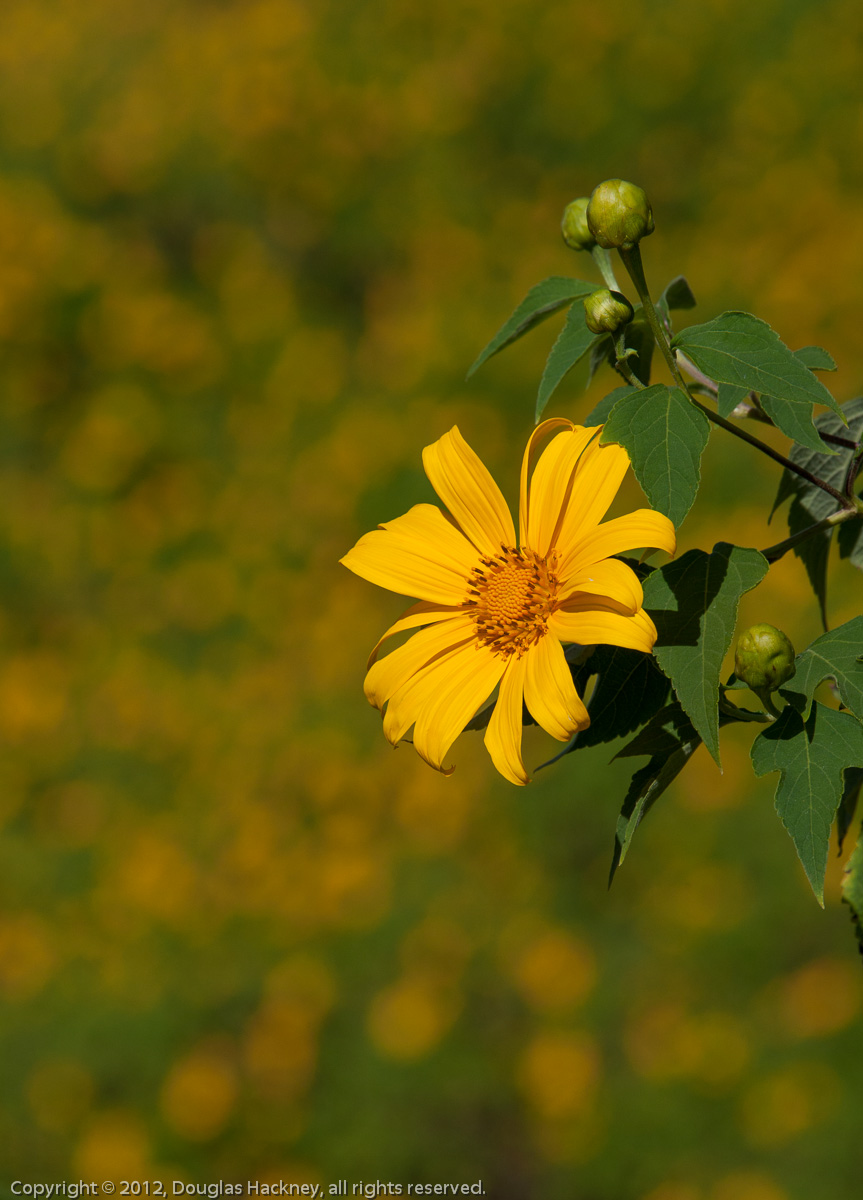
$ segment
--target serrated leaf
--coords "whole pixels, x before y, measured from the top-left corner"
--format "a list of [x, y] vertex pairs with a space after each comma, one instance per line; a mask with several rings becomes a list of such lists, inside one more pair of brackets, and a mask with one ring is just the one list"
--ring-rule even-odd
[[582, 303], [576, 302], [570, 307], [563, 327], [548, 356], [540, 383], [536, 401], [535, 414], [535, 422], [539, 422], [550, 397], [568, 372], [583, 358], [597, 338], [587, 327], [585, 319], [585, 311]]
[[688, 282], [684, 276], [680, 275], [671, 280], [666, 286], [659, 299], [659, 306], [665, 315], [671, 310], [688, 310], [696, 307], [696, 300]]
[[[826, 528], [813, 534], [794, 547], [794, 552], [803, 565], [818, 603], [820, 617], [824, 630], [828, 628], [826, 604], [827, 572], [830, 546], [833, 532], [831, 528]], [[799, 496], [795, 496], [789, 508], [788, 517], [789, 534], [794, 535], [810, 527], [813, 523], [811, 515], [803, 505]]]
[[859, 616], [818, 638], [795, 658], [795, 675], [779, 691], [803, 712], [813, 698], [815, 690], [822, 681], [828, 678], [835, 680], [842, 702], [859, 720], [863, 721], [863, 616]]
[[657, 755], [650, 759], [649, 763], [635, 772], [632, 778], [617, 821], [615, 841], [609, 875], [609, 888], [619, 866], [624, 861], [636, 829], [650, 809], [682, 770], [700, 743], [698, 738], [694, 743], [687, 743], [680, 745], [668, 755]]
[[803, 347], [794, 352], [794, 357], [811, 371], [818, 370], [837, 371], [837, 365], [831, 355], [821, 347], [812, 345]]
[[842, 886], [842, 900], [849, 906], [861, 955], [863, 955], [863, 837], [860, 837], [845, 869]]
[[821, 454], [832, 456], [837, 453], [836, 449], [823, 442], [814, 424], [812, 404], [808, 402], [804, 404], [762, 394], [760, 402], [763, 409], [771, 419], [776, 427], [798, 444]]
[[863, 782], [863, 767], [849, 767], [844, 771], [843, 782], [843, 790], [837, 814], [837, 827], [838, 849], [841, 854], [846, 836], [855, 816]]
[[794, 844], [816, 898], [823, 907], [823, 889], [831, 827], [840, 802], [843, 770], [850, 766], [863, 766], [863, 725], [850, 714], [837, 711], [815, 702], [805, 723], [801, 714], [789, 704], [775, 723], [761, 732], [752, 744], [751, 757], [756, 775], [761, 776], [773, 771], [781, 772], [775, 798], [776, 809]]
[[585, 665], [585, 675], [575, 683], [580, 695], [590, 674], [598, 677], [587, 706], [591, 720], [590, 725], [572, 738], [565, 748], [541, 767], [547, 767], [576, 750], [610, 742], [631, 733], [651, 718], [667, 699], [670, 685], [651, 657], [638, 651], [600, 644]]
[[851, 564], [859, 570], [863, 570], [863, 518], [852, 518], [839, 526], [837, 539], [839, 552], [841, 558], [850, 560]]
[[650, 762], [634, 772], [618, 818], [609, 877], [609, 888], [617, 869], [626, 856], [634, 834], [642, 819], [684, 767], [700, 744], [701, 740], [677, 701], [662, 708], [637, 736], [614, 757], [623, 757], [650, 754]]
[[636, 390], [628, 384], [615, 389], [599, 401], [584, 420], [585, 427], [595, 427], [604, 423], [607, 419], [610, 412], [616, 403], [625, 396], [634, 394]]
[[[787, 456], [796, 464], [841, 492], [853, 451], [843, 447], [834, 455], [794, 445]], [[795, 494], [799, 496], [801, 504], [811, 517], [810, 524], [820, 520], [837, 509], [836, 501], [821, 488], [817, 487], [795, 473], [785, 470], [781, 478], [770, 517], [785, 499]], [[863, 396], [847, 401], [842, 407], [844, 421], [832, 413], [824, 413], [815, 418], [815, 427], [819, 432], [842, 436], [852, 440], [859, 440], [863, 434]]]
[[644, 584], [644, 607], [656, 625], [658, 634], [654, 655], [662, 670], [670, 679], [679, 700], [715, 761], [719, 764], [718, 718], [718, 692], [722, 662], [733, 636], [740, 597], [759, 583], [768, 570], [767, 560], [756, 550], [718, 542], [711, 553], [695, 549], [651, 573]]
[[677, 527], [685, 518], [696, 496], [700, 480], [700, 459], [709, 437], [710, 427], [706, 417], [679, 388], [658, 384], [622, 397], [606, 420], [600, 439], [603, 443], [616, 442], [627, 450], [636, 476], [653, 508], [667, 515]]
[[[782, 473], [769, 520], [786, 498], [793, 497], [788, 515], [789, 531], [792, 536], [836, 511], [837, 503], [829, 494], [795, 473], [786, 470]], [[838, 490], [842, 491], [853, 451], [842, 447], [835, 455], [794, 444], [787, 455], [793, 462]], [[795, 555], [802, 560], [819, 602], [823, 622], [826, 629], [826, 579], [828, 554], [833, 531], [828, 528], [793, 547]], [[863, 434], [863, 397], [858, 397], [841, 406], [848, 426], [833, 413], [820, 414], [815, 420], [815, 428], [820, 432], [842, 436], [857, 441]]]
[[720, 415], [726, 418], [731, 416], [738, 404], [742, 402], [750, 393], [750, 388], [720, 382], [718, 386], [717, 401], [717, 410]]
[[685, 329], [673, 339], [672, 346], [686, 354], [700, 370], [719, 383], [730, 384], [790, 401], [825, 405], [840, 413], [839, 405], [827, 389], [781, 340], [767, 323], [747, 313], [731, 311], [723, 314], [712, 321]]
[[599, 290], [596, 284], [565, 277], [550, 277], [533, 287], [508, 319], [482, 351], [468, 371], [467, 378], [471, 377], [488, 359], [513, 342], [565, 305]]
[[645, 755], [656, 756], [669, 755], [682, 743], [695, 740], [700, 743], [701, 740], [690, 720], [677, 699], [673, 699], [655, 714], [630, 742], [625, 745], [614, 757], [621, 758]]

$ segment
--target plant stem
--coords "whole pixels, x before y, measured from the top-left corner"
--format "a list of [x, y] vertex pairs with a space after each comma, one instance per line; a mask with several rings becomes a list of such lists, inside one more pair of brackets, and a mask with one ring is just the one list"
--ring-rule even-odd
[[629, 248], [619, 247], [618, 251], [640, 297], [646, 317], [659, 347], [677, 384], [695, 406], [701, 410], [711, 422], [723, 428], [768, 456], [788, 470], [800, 476], [829, 494], [845, 509], [848, 505], [847, 497], [828, 484], [761, 441], [711, 410], [693, 396], [681, 374], [676, 358], [650, 296], [644, 273], [639, 244]]
[[[718, 395], [718, 384], [712, 379], [701, 371], [683, 354], [678, 354], [678, 362], [689, 375], [715, 397]], [[846, 449], [857, 450], [860, 444], [856, 441], [834, 434], [819, 430], [819, 436], [827, 443]], [[751, 418], [775, 427], [775, 423], [761, 408], [753, 406], [745, 415]]]
[[656, 343], [663, 355], [675, 381], [685, 394], [689, 395], [687, 386], [682, 376], [675, 356], [670, 346], [667, 336], [651, 299], [643, 268], [639, 245], [637, 243], [630, 248], [620, 247], [618, 251], [642, 302], [644, 313], [655, 339]]
[[645, 386], [634, 374], [629, 365], [625, 342], [625, 329], [621, 328], [614, 336], [614, 345], [616, 357], [615, 368], [623, 377], [629, 385], [644, 390]]
[[854, 500], [853, 491], [857, 476], [863, 462], [863, 442], [856, 449], [855, 453], [852, 457], [848, 467], [845, 482], [845, 494], [850, 500]]
[[858, 514], [856, 507], [852, 508], [845, 507], [772, 546], [759, 552], [772, 564], [779, 560], [788, 551], [818, 532], [838, 525]]
[[596, 244], [591, 250], [591, 254], [596, 265], [602, 276], [607, 287], [611, 290], [620, 292], [620, 288], [614, 272], [611, 256], [609, 251]]

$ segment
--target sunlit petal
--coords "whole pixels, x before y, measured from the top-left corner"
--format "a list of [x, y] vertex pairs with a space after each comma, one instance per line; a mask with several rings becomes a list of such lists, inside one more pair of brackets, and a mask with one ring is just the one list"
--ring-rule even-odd
[[364, 687], [366, 697], [373, 706], [380, 709], [393, 693], [418, 671], [429, 665], [437, 658], [476, 636], [472, 618], [462, 615], [456, 615], [449, 619], [420, 630], [406, 642], [372, 665], [365, 678]]
[[568, 600], [575, 595], [596, 596], [613, 598], [621, 608], [631, 614], [643, 606], [643, 590], [640, 582], [634, 571], [624, 563], [616, 559], [606, 559], [583, 569], [562, 579], [561, 586], [564, 607], [568, 605]]
[[526, 668], [526, 656], [510, 658], [501, 682], [499, 694], [486, 731], [484, 741], [494, 764], [498, 771], [513, 783], [523, 785], [530, 781], [523, 763], [521, 752], [523, 699]]
[[465, 598], [468, 576], [478, 560], [476, 551], [439, 509], [432, 505], [416, 505], [406, 514], [361, 537], [355, 547], [339, 561], [356, 574], [391, 591], [444, 605], [459, 605]]
[[580, 470], [580, 460], [592, 440], [597, 439], [600, 431], [596, 428], [576, 427], [556, 435], [539, 458], [529, 486], [529, 512], [527, 524], [527, 544], [537, 555], [544, 556], [556, 543], [569, 506], [573, 487], [577, 484]]
[[440, 499], [478, 551], [486, 555], [496, 553], [502, 545], [513, 546], [515, 539], [514, 525], [507, 505], [497, 485], [488, 470], [455, 427], [423, 451], [423, 462], [426, 473]]
[[582, 611], [568, 612], [561, 609], [549, 619], [549, 633], [563, 642], [575, 642], [583, 645], [594, 644], [606, 644], [634, 649], [650, 653], [657, 638], [656, 628], [650, 618], [642, 609], [630, 616], [608, 611], [587, 609]]
[[402, 615], [382, 636], [370, 654], [367, 664], [367, 670], [376, 661], [378, 653], [383, 643], [391, 637], [412, 628], [430, 625], [443, 620], [447, 620], [463, 610], [455, 606], [445, 606], [425, 601], [421, 601], [407, 609]]
[[558, 574], [563, 579], [567, 579], [610, 556], [643, 547], [650, 547], [662, 550], [673, 555], [676, 549], [676, 536], [673, 524], [666, 516], [649, 509], [639, 509], [632, 513], [605, 522], [587, 533], [578, 541], [572, 542], [566, 552], [562, 553], [558, 561]]
[[445, 672], [436, 672], [435, 677], [425, 680], [423, 701], [417, 715], [414, 736], [414, 747], [428, 763], [439, 770], [443, 770], [443, 761], [454, 741], [491, 694], [503, 675], [506, 663], [501, 656], [493, 654], [489, 649], [474, 642], [456, 652], [447, 663]]
[[538, 724], [554, 737], [562, 741], [569, 740], [575, 732], [588, 726], [590, 719], [585, 706], [577, 692], [560, 642], [554, 637], [545, 636], [525, 655], [526, 667], [524, 690], [525, 703]]
[[565, 429], [572, 430], [576, 427], [568, 419], [559, 417], [545, 420], [534, 429], [529, 438], [523, 457], [520, 482], [519, 537], [519, 544], [523, 547], [528, 544], [527, 532], [530, 503], [530, 477], [543, 440], [557, 430]]

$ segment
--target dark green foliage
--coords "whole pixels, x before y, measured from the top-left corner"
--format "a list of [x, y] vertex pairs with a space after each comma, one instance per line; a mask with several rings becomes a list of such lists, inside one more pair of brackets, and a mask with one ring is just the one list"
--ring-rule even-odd
[[694, 501], [700, 481], [700, 459], [709, 437], [710, 428], [707, 419], [678, 388], [659, 384], [621, 396], [606, 419], [601, 439], [603, 443], [616, 442], [627, 450], [636, 476], [652, 506], [669, 517], [677, 526], [682, 522]]
[[694, 549], [652, 573], [644, 583], [644, 606], [657, 626], [658, 638], [654, 653], [661, 668], [670, 679], [679, 700], [714, 759], [719, 763], [718, 720], [718, 691], [722, 661], [732, 641], [740, 597], [759, 583], [767, 570], [767, 562], [758, 551], [718, 542], [711, 553]]
[[843, 771], [848, 767], [863, 767], [863, 725], [848, 713], [838, 712], [815, 701], [806, 719], [791, 705], [786, 707], [777, 721], [762, 731], [753, 744], [751, 754], [754, 771], [760, 776], [773, 771], [780, 771], [775, 801], [780, 819], [792, 838], [816, 898], [823, 905], [824, 878], [831, 828], [843, 793]]

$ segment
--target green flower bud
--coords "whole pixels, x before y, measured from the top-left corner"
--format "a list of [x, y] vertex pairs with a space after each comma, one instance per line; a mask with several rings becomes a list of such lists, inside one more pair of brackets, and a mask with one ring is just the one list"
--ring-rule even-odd
[[600, 289], [584, 299], [585, 318], [588, 329], [595, 334], [614, 333], [630, 322], [633, 316], [633, 308], [625, 296], [619, 292], [606, 289]]
[[619, 248], [630, 249], [645, 236], [653, 232], [655, 227], [651, 206], [643, 189], [631, 183], [618, 179], [610, 179], [595, 187], [589, 201], [586, 216], [590, 231], [600, 246], [606, 249]]
[[771, 693], [795, 675], [795, 653], [793, 645], [785, 634], [770, 624], [756, 624], [741, 635], [737, 643], [735, 655], [735, 673], [752, 691]]
[[563, 238], [567, 245], [574, 250], [590, 250], [597, 243], [587, 224], [586, 212], [589, 201], [586, 196], [572, 201], [566, 208], [564, 212], [561, 227]]

